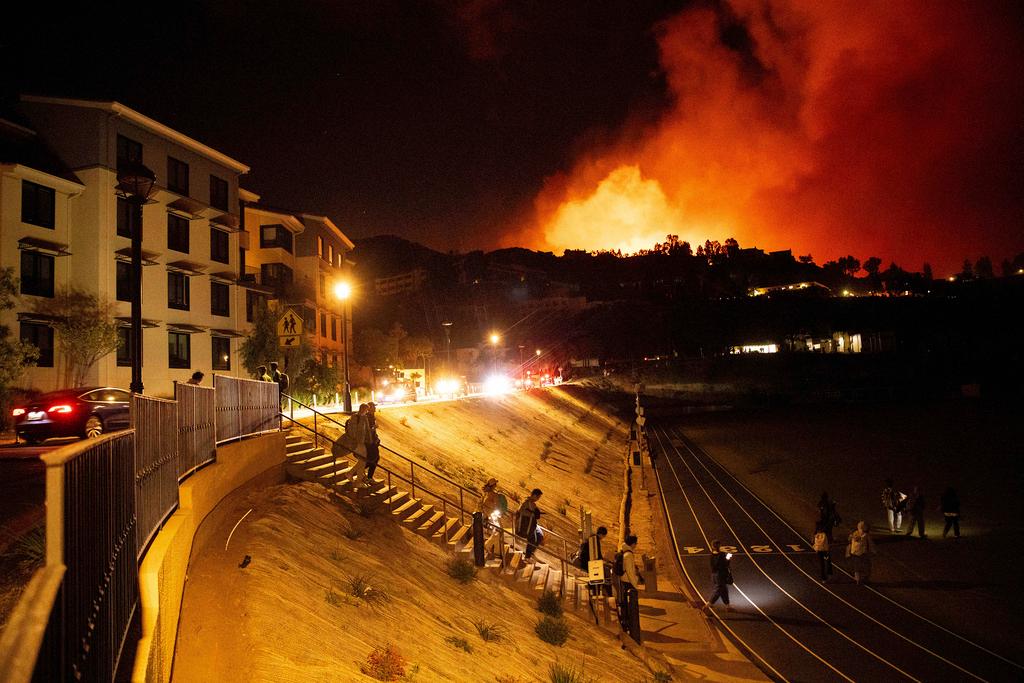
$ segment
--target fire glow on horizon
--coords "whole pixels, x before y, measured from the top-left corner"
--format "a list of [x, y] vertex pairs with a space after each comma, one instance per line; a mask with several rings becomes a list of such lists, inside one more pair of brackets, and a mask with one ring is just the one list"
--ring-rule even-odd
[[[1012, 21], [1015, 10], [999, 4], [912, 2], [819, 2], [815, 0], [727, 0], [719, 11], [704, 5], [683, 12], [656, 27], [661, 63], [673, 104], [654, 125], [628, 126], [616, 140], [579, 157], [569, 172], [549, 179], [534, 203], [534, 215], [527, 226], [504, 241], [552, 250], [612, 248], [628, 253], [653, 246], [671, 232], [694, 244], [734, 237], [743, 245], [814, 254], [819, 263], [842, 254], [875, 255], [918, 269], [925, 260], [948, 268], [986, 252], [999, 259], [1024, 247], [1011, 228], [1024, 222], [1024, 203], [1015, 188], [1024, 153], [1018, 133], [1024, 102], [1017, 74], [1022, 40]], [[730, 48], [723, 43], [723, 34], [741, 25], [749, 39]]]

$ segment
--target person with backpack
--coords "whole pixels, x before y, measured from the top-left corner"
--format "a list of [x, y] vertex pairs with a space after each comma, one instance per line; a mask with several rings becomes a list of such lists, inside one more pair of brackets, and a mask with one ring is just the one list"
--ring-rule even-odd
[[638, 586], [644, 584], [644, 578], [636, 568], [635, 551], [638, 540], [637, 535], [629, 534], [624, 540], [615, 556], [613, 566], [613, 572], [619, 579], [619, 588], [618, 605], [620, 624], [624, 631], [632, 637], [636, 642], [640, 643], [638, 591]]
[[711, 541], [711, 549], [710, 568], [715, 589], [708, 601], [702, 609], [707, 612], [720, 598], [726, 606], [728, 613], [733, 611], [730, 601], [728, 588], [733, 582], [730, 565], [731, 561], [731, 553], [722, 553], [720, 549], [720, 541], [716, 539]]
[[287, 374], [280, 370], [277, 361], [270, 362], [270, 379], [278, 384], [282, 394], [286, 392], [289, 387], [289, 378]]
[[349, 417], [344, 424], [344, 432], [337, 438], [332, 446], [332, 455], [341, 458], [351, 453], [354, 457], [350, 477], [353, 483], [366, 485], [365, 478], [367, 456], [365, 431], [367, 423], [364, 418], [368, 410], [367, 404], [360, 404], [357, 413]]
[[256, 379], [261, 381], [268, 382], [272, 381], [271, 377], [268, 375], [266, 366], [261, 365], [256, 368]]
[[901, 531], [902, 523], [902, 515], [905, 508], [907, 496], [895, 489], [891, 478], [887, 478], [881, 496], [883, 507], [886, 511], [890, 532], [894, 534]]
[[363, 431], [364, 443], [366, 454], [366, 474], [365, 483], [368, 487], [375, 483], [374, 476], [374, 472], [380, 461], [380, 440], [378, 436], [375, 418], [375, 403], [371, 401], [366, 404], [366, 411], [363, 417], [364, 424]]
[[539, 488], [535, 488], [519, 507], [516, 517], [516, 534], [526, 540], [526, 546], [524, 554], [525, 559], [530, 560], [534, 552], [543, 540], [543, 535], [539, 527], [539, 519], [542, 513], [536, 503], [543, 494]]
[[816, 526], [813, 538], [812, 548], [816, 553], [819, 560], [821, 580], [822, 583], [827, 582], [828, 576], [831, 576], [833, 572], [830, 554], [830, 548], [831, 542], [822, 524], [819, 522]]
[[871, 560], [870, 555], [874, 553], [874, 546], [866, 524], [863, 520], [858, 522], [856, 529], [850, 534], [846, 554], [853, 564], [855, 582], [859, 585], [868, 581], [871, 573]]
[[819, 514], [818, 525], [820, 525], [830, 544], [833, 542], [833, 529], [839, 525], [842, 521], [837, 510], [837, 503], [830, 499], [827, 492], [823, 492], [817, 506]]
[[[601, 546], [603, 539], [607, 536], [608, 532], [607, 527], [601, 526], [588, 538], [581, 543], [578, 553], [577, 566], [584, 571], [588, 571], [590, 559], [597, 560], [603, 560], [603, 554]], [[593, 540], [595, 549], [595, 553], [592, 558], [590, 550], [591, 545], [591, 540]]]

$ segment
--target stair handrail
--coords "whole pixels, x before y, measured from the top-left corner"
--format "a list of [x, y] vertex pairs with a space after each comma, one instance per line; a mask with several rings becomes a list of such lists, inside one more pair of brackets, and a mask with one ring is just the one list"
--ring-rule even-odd
[[[414, 498], [417, 485], [415, 474], [417, 468], [455, 487], [459, 494], [459, 503], [420, 484], [419, 488], [439, 500], [455, 507], [460, 512], [460, 523], [466, 515], [472, 516], [473, 510], [466, 507], [465, 498], [467, 493], [472, 501], [479, 499], [480, 493], [466, 487], [444, 475], [381, 443], [380, 447], [407, 462], [411, 467], [410, 480], [391, 468], [378, 463], [378, 468], [399, 479], [410, 483]], [[316, 439], [324, 439], [333, 445], [336, 440], [316, 430], [317, 415], [343, 428], [344, 424], [311, 406], [282, 393], [282, 397], [287, 397], [295, 403], [311, 411], [314, 417], [314, 427], [311, 428], [293, 417], [294, 411], [289, 416], [282, 412], [281, 416], [313, 433]], [[559, 557], [563, 562], [568, 563], [569, 548], [576, 548], [576, 543], [552, 528], [539, 524], [546, 535], [550, 535], [563, 542], [563, 557]], [[503, 529], [504, 533], [511, 533], [514, 538], [524, 538], [515, 533], [515, 512], [509, 511], [513, 522], [510, 529]], [[491, 523], [485, 517], [485, 526]], [[551, 554], [558, 554], [546, 549]]]

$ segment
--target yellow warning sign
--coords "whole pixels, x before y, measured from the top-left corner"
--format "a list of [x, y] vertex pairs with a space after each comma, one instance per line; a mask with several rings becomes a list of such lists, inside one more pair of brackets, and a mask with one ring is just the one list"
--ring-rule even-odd
[[[287, 337], [297, 337], [302, 335], [303, 331], [303, 320], [293, 309], [289, 308], [286, 311], [277, 322], [277, 335], [282, 338]], [[280, 344], [285, 345], [283, 338]], [[297, 340], [291, 344], [297, 345]]]

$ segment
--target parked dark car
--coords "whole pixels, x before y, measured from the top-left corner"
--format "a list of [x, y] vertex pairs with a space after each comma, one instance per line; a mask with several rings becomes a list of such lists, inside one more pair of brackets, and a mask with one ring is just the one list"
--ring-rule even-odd
[[130, 422], [129, 407], [131, 392], [111, 387], [83, 387], [72, 389], [61, 390], [43, 394], [12, 409], [16, 435], [29, 443], [38, 443], [49, 438], [77, 436], [88, 438], [95, 438], [106, 432], [127, 428]]

